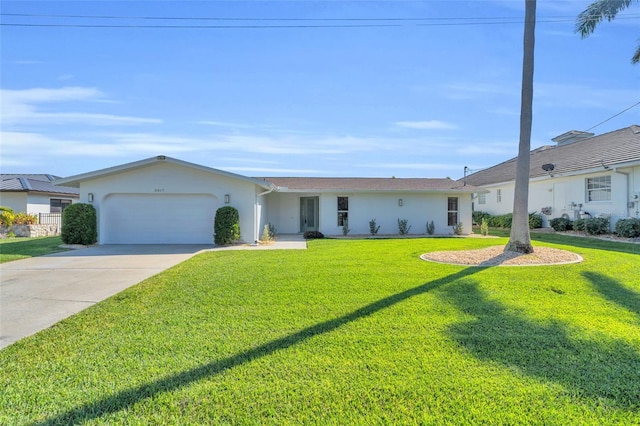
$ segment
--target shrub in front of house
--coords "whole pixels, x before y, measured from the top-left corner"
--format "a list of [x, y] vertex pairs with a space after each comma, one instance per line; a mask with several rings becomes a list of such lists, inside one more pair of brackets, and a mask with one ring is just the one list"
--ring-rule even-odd
[[0, 206], [0, 226], [9, 227], [14, 223], [15, 215], [12, 209], [8, 207], [2, 206]]
[[586, 229], [586, 219], [585, 219], [579, 218], [581, 219], [576, 219], [573, 223], [573, 229], [576, 231], [583, 231], [583, 233]]
[[401, 219], [397, 218], [399, 234], [404, 235], [408, 234], [411, 228], [411, 225], [408, 225], [408, 220], [406, 219]]
[[542, 215], [538, 213], [530, 213], [529, 216], [529, 228], [532, 229], [537, 229], [542, 228], [543, 224], [543, 222]]
[[273, 224], [269, 223], [265, 225], [263, 231], [262, 237], [262, 241], [271, 241], [275, 239], [276, 233], [276, 228]]
[[433, 220], [426, 223], [426, 231], [428, 235], [433, 235], [435, 231], [435, 225]]
[[214, 221], [214, 242], [218, 245], [225, 245], [230, 244], [240, 239], [240, 233], [239, 214], [237, 209], [231, 206], [225, 206], [217, 209]]
[[376, 220], [375, 218], [369, 221], [369, 229], [370, 235], [374, 236], [375, 235], [377, 234], [380, 228], [380, 225], [377, 225]]
[[621, 237], [626, 238], [635, 238], [640, 237], [640, 219], [636, 218], [628, 218], [626, 219], [621, 219], [616, 222], [615, 229], [616, 234]]
[[304, 231], [303, 237], [306, 239], [320, 239], [324, 238], [324, 234], [318, 231], [306, 231], [305, 233]]
[[66, 244], [73, 244], [90, 245], [97, 243], [97, 224], [95, 208], [91, 204], [81, 203], [74, 203], [65, 208], [62, 216], [61, 239]]
[[506, 228], [511, 228], [513, 215], [512, 213], [502, 215], [494, 216], [490, 216], [488, 219], [488, 223], [489, 227]]
[[487, 219], [491, 217], [491, 214], [488, 213], [483, 211], [473, 211], [472, 214], [472, 218], [473, 224], [477, 225], [481, 224], [483, 219]]
[[489, 234], [489, 230], [488, 221], [486, 217], [482, 219], [480, 227], [481, 235], [486, 236], [490, 235]]
[[20, 212], [15, 215], [14, 224], [19, 225], [33, 225], [38, 224], [38, 216], [35, 214], [29, 214], [25, 212]]
[[452, 229], [455, 235], [462, 235], [464, 231], [463, 223], [459, 222], [454, 226], [452, 226]]
[[598, 218], [592, 218], [586, 219], [585, 224], [585, 230], [588, 234], [593, 235], [600, 235], [609, 233], [609, 225], [610, 223], [609, 218], [596, 217]]
[[560, 217], [558, 218], [550, 219], [549, 224], [554, 230], [558, 232], [562, 232], [570, 230], [574, 229], [573, 228], [571, 220], [567, 218]]

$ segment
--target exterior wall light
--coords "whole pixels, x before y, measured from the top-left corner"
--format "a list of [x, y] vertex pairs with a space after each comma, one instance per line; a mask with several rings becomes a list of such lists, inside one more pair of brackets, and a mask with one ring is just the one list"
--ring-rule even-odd
[[224, 202], [225, 204], [229, 204], [230, 202], [230, 194], [225, 194], [224, 197]]
[[399, 198], [401, 199], [398, 199], [398, 206], [401, 207], [403, 206], [403, 199]]
[[88, 201], [89, 203], [93, 203], [94, 199], [94, 194], [92, 193], [88, 193]]

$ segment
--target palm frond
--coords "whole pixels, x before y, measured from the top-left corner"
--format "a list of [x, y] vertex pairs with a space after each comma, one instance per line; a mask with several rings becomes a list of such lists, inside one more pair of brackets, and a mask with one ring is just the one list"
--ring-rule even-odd
[[597, 0], [592, 3], [582, 12], [578, 15], [575, 32], [580, 33], [583, 38], [584, 38], [593, 33], [597, 25], [605, 19], [609, 21], [613, 20], [620, 11], [627, 8], [634, 0]]

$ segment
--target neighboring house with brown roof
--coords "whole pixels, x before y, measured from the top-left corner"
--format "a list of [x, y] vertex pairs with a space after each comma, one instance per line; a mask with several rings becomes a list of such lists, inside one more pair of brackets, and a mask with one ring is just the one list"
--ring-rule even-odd
[[341, 235], [344, 224], [351, 229], [351, 234], [369, 234], [369, 221], [376, 219], [380, 234], [398, 234], [398, 220], [406, 219], [411, 227], [410, 234], [426, 234], [426, 223], [434, 221], [436, 234], [451, 234], [453, 225], [462, 223], [464, 234], [471, 231], [471, 195], [480, 189], [448, 179], [352, 178], [310, 178], [300, 177], [252, 178], [164, 156], [160, 156], [62, 179], [55, 183], [79, 188], [81, 202], [91, 202], [97, 210], [99, 244], [168, 243], [194, 243], [211, 244], [213, 240], [213, 223], [216, 209], [229, 204], [239, 210], [241, 241], [252, 242], [259, 239], [266, 224], [272, 223], [280, 234], [320, 231], [326, 235]]
[[[582, 217], [609, 216], [612, 228], [618, 219], [630, 217], [640, 217], [640, 126], [632, 126], [596, 136], [588, 132], [571, 131], [552, 139], [557, 145], [540, 147], [531, 151], [529, 198], [529, 212], [542, 212], [547, 224], [549, 219], [564, 216], [572, 220]], [[516, 164], [516, 157], [502, 163], [467, 176], [465, 183], [486, 189], [490, 193], [478, 195], [474, 201], [474, 209], [498, 215], [512, 212]]]
[[60, 177], [45, 174], [0, 174], [0, 205], [11, 208], [15, 212], [25, 212], [30, 214], [51, 213], [61, 213], [66, 206], [78, 200], [79, 196], [79, 192], [77, 188], [72, 188], [54, 185], [52, 182]]

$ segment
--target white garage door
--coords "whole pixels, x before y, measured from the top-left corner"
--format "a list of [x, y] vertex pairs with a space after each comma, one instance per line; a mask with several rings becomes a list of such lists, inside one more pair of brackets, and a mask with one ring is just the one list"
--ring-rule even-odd
[[215, 213], [218, 203], [216, 197], [211, 195], [199, 194], [112, 194], [105, 198], [101, 211], [101, 232], [103, 236], [100, 241], [105, 244], [213, 244], [213, 228]]

